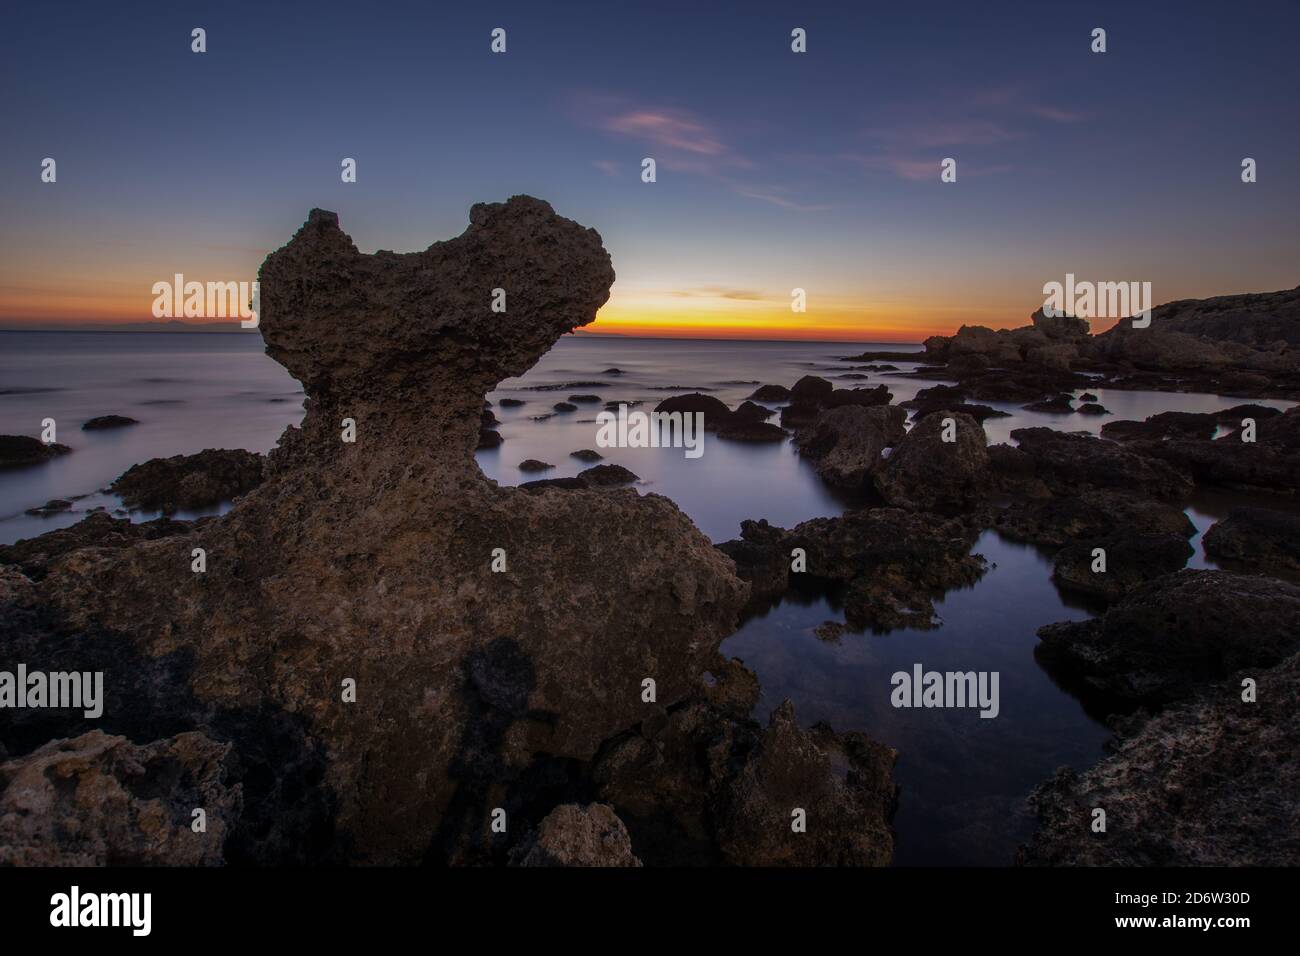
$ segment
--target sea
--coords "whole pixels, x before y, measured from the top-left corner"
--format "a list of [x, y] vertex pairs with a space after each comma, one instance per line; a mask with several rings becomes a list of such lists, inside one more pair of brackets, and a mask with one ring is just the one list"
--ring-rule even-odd
[[[844, 620], [832, 597], [791, 593], [774, 608], [743, 622], [721, 649], [758, 673], [763, 693], [753, 716], [761, 722], [788, 697], [801, 722], [863, 732], [899, 750], [895, 865], [1006, 865], [1033, 831], [1025, 797], [1059, 767], [1087, 768], [1103, 758], [1109, 733], [1101, 718], [1053, 680], [1035, 660], [1036, 629], [1047, 623], [1088, 618], [1098, 610], [1057, 591], [1048, 555], [986, 531], [973, 549], [988, 558], [990, 571], [974, 586], [950, 592], [936, 602], [940, 628], [845, 634], [833, 642], [817, 637], [818, 624]], [[565, 336], [526, 375], [502, 382], [490, 396], [504, 442], [476, 455], [483, 475], [501, 485], [576, 474], [587, 466], [570, 452], [590, 448], [639, 475], [637, 490], [669, 497], [715, 543], [738, 537], [742, 520], [763, 518], [786, 528], [813, 517], [838, 515], [862, 503], [826, 487], [790, 443], [748, 444], [705, 436], [704, 454], [690, 459], [681, 448], [612, 449], [596, 447], [598, 404], [579, 404], [577, 412], [557, 412], [553, 406], [574, 394], [631, 402], [646, 410], [671, 395], [700, 390], [736, 407], [761, 384], [789, 385], [811, 373], [847, 388], [886, 384], [900, 402], [936, 381], [908, 381], [882, 371], [852, 371], [847, 357], [867, 349], [898, 353], [889, 363], [909, 371], [921, 346], [904, 344], [683, 340], [580, 334]], [[73, 452], [36, 467], [0, 471], [0, 544], [74, 524], [95, 508], [126, 514], [107, 486], [134, 463], [216, 447], [266, 452], [302, 417], [303, 391], [284, 369], [265, 355], [259, 333], [2, 331], [0, 335], [0, 433], [40, 436], [46, 418]], [[984, 422], [990, 443], [1009, 441], [1012, 429], [1034, 425], [1094, 433], [1115, 418], [1138, 419], [1166, 410], [1205, 412], [1242, 403], [1213, 395], [1094, 389], [1107, 416], [1054, 415], [989, 401], [1011, 415]], [[999, 672], [1000, 711], [996, 719], [982, 719], [976, 709], [904, 709], [891, 706], [892, 675], [919, 664], [926, 670]], [[1214, 567], [1200, 547], [1201, 535], [1233, 505], [1248, 502], [1295, 509], [1295, 504], [1230, 494], [1200, 494], [1186, 510], [1197, 529], [1190, 567]], [[105, 414], [129, 415], [141, 424], [107, 431], [82, 431], [84, 421]], [[74, 501], [72, 510], [44, 517], [26, 513], [56, 497]], [[529, 458], [555, 466], [541, 475], [518, 469]], [[176, 517], [221, 513], [227, 504]], [[131, 520], [148, 520], [158, 513], [137, 510]], [[506, 396], [526, 403], [502, 408]]]

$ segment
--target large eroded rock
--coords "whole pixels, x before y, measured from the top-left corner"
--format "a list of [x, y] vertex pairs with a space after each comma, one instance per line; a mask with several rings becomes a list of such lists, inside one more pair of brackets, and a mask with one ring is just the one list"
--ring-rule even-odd
[[[559, 336], [594, 319], [615, 276], [598, 234], [559, 216], [541, 200], [518, 196], [506, 203], [475, 205], [464, 234], [416, 253], [360, 253], [332, 213], [315, 210], [290, 243], [268, 256], [261, 270], [261, 327], [269, 354], [302, 382], [308, 399], [301, 428], [289, 428], [269, 457], [263, 482], [225, 515], [181, 536], [69, 551], [53, 559], [35, 586], [43, 628], [75, 637], [73, 660], [103, 660], [109, 702], [131, 681], [133, 732], [142, 735], [179, 722], [250, 749], [267, 778], [245, 795], [245, 854], [256, 860], [336, 858], [383, 864], [456, 857], [485, 838], [492, 807], [507, 806], [539, 762], [591, 758], [601, 742], [643, 719], [642, 680], [654, 678], [660, 707], [694, 693], [748, 593], [731, 565], [669, 500], [628, 490], [499, 489], [473, 462], [485, 392], [531, 367]], [[36, 641], [34, 669], [42, 652], [70, 654], [68, 639]], [[192, 548], [206, 549], [207, 572], [191, 571]], [[506, 289], [507, 312], [491, 312], [494, 288]], [[108, 730], [127, 718], [109, 708], [100, 724]], [[504, 550], [507, 571], [493, 572], [494, 550]], [[355, 423], [355, 443], [341, 440], [347, 419]]]

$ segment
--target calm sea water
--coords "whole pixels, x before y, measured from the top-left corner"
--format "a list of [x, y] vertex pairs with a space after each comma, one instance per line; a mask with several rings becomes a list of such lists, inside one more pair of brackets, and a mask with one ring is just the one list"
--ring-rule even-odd
[[[1045, 623], [1085, 618], [1089, 612], [1063, 598], [1050, 581], [1051, 563], [1037, 551], [986, 533], [975, 546], [994, 566], [975, 587], [949, 593], [937, 606], [944, 623], [938, 630], [845, 635], [833, 644], [813, 635], [817, 624], [844, 619], [829, 597], [790, 597], [769, 612], [746, 622], [722, 647], [757, 671], [764, 691], [755, 716], [761, 720], [786, 697], [793, 699], [802, 722], [828, 721], [839, 730], [861, 730], [899, 749], [898, 864], [1003, 864], [1031, 831], [1023, 797], [1058, 766], [1087, 767], [1101, 759], [1108, 732], [1038, 667], [1033, 657], [1036, 629]], [[135, 462], [222, 446], [268, 452], [285, 427], [301, 420], [303, 393], [283, 369], [265, 356], [257, 333], [0, 333], [0, 432], [39, 436], [43, 418], [56, 419], [59, 440], [75, 451], [40, 467], [0, 472], [0, 543], [75, 523], [92, 507], [120, 508], [120, 500], [99, 491]], [[899, 402], [934, 382], [906, 383], [873, 371], [865, 381], [850, 378], [840, 357], [863, 349], [847, 344], [680, 341], [568, 336], [522, 378], [507, 380], [491, 396], [505, 443], [477, 456], [483, 474], [503, 485], [533, 479], [517, 467], [529, 457], [554, 464], [544, 477], [575, 475], [586, 466], [569, 452], [596, 447], [595, 403], [571, 413], [553, 413], [552, 406], [574, 394], [596, 394], [603, 400], [641, 401], [643, 410], [680, 391], [706, 391], [734, 407], [764, 382], [789, 386], [803, 374], [821, 374], [846, 387], [887, 383]], [[785, 528], [812, 517], [838, 515], [855, 502], [826, 488], [788, 443], [759, 446], [707, 437], [703, 457], [688, 460], [680, 449], [597, 449], [641, 477], [640, 490], [668, 496], [715, 542], [738, 536], [741, 519], [762, 517]], [[999, 671], [1001, 714], [992, 720], [971, 711], [893, 709], [890, 675], [918, 663], [931, 670]], [[1047, 415], [998, 404], [1013, 416], [984, 423], [991, 442], [1007, 441], [1010, 430], [1032, 424], [1094, 432], [1113, 417], [1139, 419], [1163, 410], [1208, 411], [1240, 403], [1216, 396], [1094, 390], [1113, 416]], [[1199, 536], [1241, 496], [1200, 494], [1188, 511], [1198, 530], [1193, 566], [1212, 566], [1200, 550]], [[83, 421], [102, 414], [129, 415], [142, 423], [122, 430], [82, 432]], [[42, 519], [23, 512], [50, 499], [80, 496], [72, 513]], [[870, 346], [898, 349], [901, 370], [915, 367], [904, 356], [916, 346]], [[503, 396], [525, 400], [520, 408], [500, 407]], [[571, 387], [539, 392], [535, 387], [580, 382]]]

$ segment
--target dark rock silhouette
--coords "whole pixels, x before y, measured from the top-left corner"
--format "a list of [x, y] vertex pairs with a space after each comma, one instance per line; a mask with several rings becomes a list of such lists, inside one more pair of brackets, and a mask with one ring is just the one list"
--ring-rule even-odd
[[[572, 803], [604, 742], [705, 694], [703, 674], [723, 668], [717, 651], [749, 593], [732, 566], [669, 500], [630, 489], [589, 487], [627, 472], [612, 465], [589, 469], [573, 488], [503, 488], [485, 479], [472, 458], [484, 427], [484, 396], [505, 378], [521, 375], [564, 333], [592, 321], [615, 276], [597, 233], [560, 217], [541, 200], [517, 196], [506, 203], [475, 205], [464, 234], [416, 253], [360, 253], [332, 213], [315, 210], [292, 240], [261, 266], [261, 329], [269, 354], [302, 382], [307, 398], [302, 426], [288, 428], [265, 464], [263, 480], [225, 515], [184, 526], [128, 530], [100, 515], [47, 544], [41, 538], [7, 550], [22, 565], [3, 568], [0, 665], [20, 649], [34, 659], [97, 654], [131, 706], [105, 723], [129, 725], [132, 741], [159, 740], [192, 730], [230, 751], [244, 806], [229, 822], [225, 859], [236, 862], [504, 862], [508, 846], [487, 830], [493, 807], [509, 809], [512, 844], [560, 803]], [[881, 804], [868, 831], [852, 813], [819, 839], [848, 841], [844, 859], [889, 859], [888, 816]], [[751, 833], [741, 824], [764, 814], [761, 776], [744, 786], [745, 803], [731, 830], [711, 832], [741, 857]], [[811, 800], [834, 783], [834, 764], [814, 739], [791, 727], [809, 766], [831, 779], [803, 779]], [[76, 720], [37, 727], [47, 739], [83, 732]], [[509, 313], [490, 313], [492, 288], [509, 290]], [[122, 825], [85, 814], [79, 821], [88, 832]], [[206, 550], [206, 572], [191, 569], [193, 548]], [[715, 733], [727, 733], [728, 715], [714, 708]], [[642, 700], [645, 679], [655, 681], [655, 704]], [[873, 789], [893, 788], [884, 765]], [[355, 426], [355, 441], [343, 441], [345, 419]], [[30, 832], [55, 832], [38, 818]]]

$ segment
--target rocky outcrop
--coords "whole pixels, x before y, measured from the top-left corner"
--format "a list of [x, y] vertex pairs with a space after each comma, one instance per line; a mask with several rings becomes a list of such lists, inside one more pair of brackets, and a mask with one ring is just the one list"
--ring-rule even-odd
[[1172, 535], [1185, 540], [1195, 534], [1195, 527], [1182, 509], [1175, 504], [1143, 497], [1122, 491], [1101, 489], [1084, 489], [1075, 495], [1054, 496], [1035, 501], [1017, 502], [996, 514], [994, 526], [999, 533], [1013, 540], [1030, 543], [1054, 550], [1078, 543], [1094, 547], [1111, 538], [1127, 533], [1159, 536]]
[[1010, 435], [1021, 451], [1033, 460], [1034, 476], [1055, 494], [1065, 495], [1076, 494], [1086, 487], [1129, 492], [1164, 500], [1183, 501], [1191, 494], [1192, 484], [1180, 471], [1162, 461], [1107, 440], [1080, 434], [1064, 433], [1045, 427], [1014, 429]]
[[1184, 537], [1177, 534], [1145, 534], [1122, 529], [1103, 538], [1069, 545], [1055, 555], [1053, 579], [1062, 588], [1107, 601], [1115, 601], [1145, 583], [1183, 568], [1195, 551]]
[[1213, 440], [1170, 438], [1163, 440], [1142, 439], [1129, 442], [1126, 447], [1134, 453], [1168, 465], [1199, 485], [1245, 491], [1263, 491], [1291, 495], [1297, 491], [1296, 475], [1300, 473], [1300, 405], [1278, 415], [1272, 415], [1256, 422], [1255, 441], [1246, 441], [1244, 432], [1240, 429]]
[[[1082, 774], [1065, 768], [1035, 791], [1029, 802], [1039, 821], [1038, 831], [1018, 855], [1019, 864], [1039, 866], [1293, 866], [1300, 854], [1300, 746], [1300, 655], [1292, 655], [1273, 669], [1243, 671], [1227, 681], [1199, 689], [1190, 698], [1152, 717], [1142, 714], [1117, 722], [1112, 756]], [[1245, 700], [1242, 681], [1247, 675], [1258, 682], [1252, 700]], [[1106, 832], [1093, 832], [1094, 811], [1105, 810]]]
[[1160, 705], [1187, 698], [1200, 684], [1223, 679], [1244, 668], [1260, 670], [1272, 667], [1300, 649], [1300, 586], [1264, 577], [1206, 570], [1184, 570], [1141, 585], [1099, 619], [1056, 624], [1040, 628], [1037, 656], [1058, 676], [1121, 706]]
[[1203, 544], [1207, 555], [1233, 569], [1257, 571], [1280, 576], [1300, 577], [1300, 514], [1253, 507], [1236, 507], [1231, 510], [1226, 518], [1213, 525], [1204, 535]]
[[[229, 783], [232, 767], [231, 745], [219, 743], [193, 731], [143, 745], [93, 730], [74, 739], [53, 741], [22, 757], [0, 763], [0, 866], [211, 865], [222, 862], [223, 844], [242, 805], [241, 787]], [[196, 832], [196, 810], [202, 811], [202, 827]]]
[[584, 806], [573, 804], [561, 805], [547, 815], [524, 843], [510, 853], [515, 865], [526, 867], [640, 867], [642, 862], [632, 853], [629, 835], [623, 823], [609, 805], [594, 803]]
[[937, 410], [920, 419], [894, 449], [881, 467], [876, 468], [871, 478], [877, 490], [886, 501], [898, 507], [956, 513], [967, 509], [986, 495], [989, 489], [987, 440], [982, 426], [967, 415]]
[[40, 464], [72, 451], [68, 446], [54, 442], [45, 443], [29, 436], [0, 435], [0, 470]]
[[[607, 297], [614, 271], [596, 233], [558, 216], [542, 201], [518, 196], [507, 203], [474, 206], [466, 233], [418, 253], [360, 253], [332, 214], [319, 211], [261, 267], [261, 328], [269, 355], [303, 383], [307, 398], [302, 426], [288, 429], [266, 462], [264, 479], [224, 516], [195, 523], [181, 534], [108, 546], [51, 548], [39, 556], [40, 581], [9, 565], [0, 579], [9, 603], [0, 608], [0, 665], [17, 653], [31, 668], [77, 664], [105, 670], [104, 731], [147, 741], [196, 732], [230, 750], [244, 803], [224, 842], [227, 862], [494, 863], [559, 805], [601, 799], [630, 821], [618, 799], [573, 793], [589, 787], [609, 742], [654, 724], [665, 711], [701, 701], [701, 733], [726, 735], [736, 718], [712, 700], [702, 675], [727, 673], [716, 652], [749, 593], [731, 564], [668, 499], [627, 488], [595, 488], [590, 469], [578, 488], [507, 488], [486, 479], [473, 461], [487, 391], [530, 368], [560, 335], [591, 321]], [[826, 813], [822, 840], [842, 845], [841, 860], [888, 860], [891, 843], [867, 822], [821, 742], [800, 761], [802, 795]], [[764, 782], [783, 786], [787, 740], [802, 741], [802, 731], [745, 750], [756, 760], [770, 750], [771, 768], [744, 775], [745, 759], [718, 779], [745, 782], [726, 825], [712, 830], [714, 853], [735, 859], [779, 859], [746, 822], [764, 818]], [[10, 754], [29, 752], [72, 719], [49, 713], [19, 726], [0, 724]], [[507, 813], [510, 831], [498, 841], [488, 826], [494, 807]], [[494, 287], [509, 290], [509, 313], [488, 309]], [[191, 549], [206, 550], [206, 570], [192, 569]], [[600, 778], [615, 789], [621, 776], [607, 768]], [[344, 419], [355, 425], [355, 441], [342, 440]], [[870, 785], [892, 788], [887, 772]]]
[[140, 542], [186, 534], [204, 525], [206, 521], [186, 522], [161, 517], [148, 522], [134, 523], [126, 518], [115, 518], [104, 512], [96, 512], [89, 515], [73, 526], [57, 530], [29, 539], [21, 539], [11, 545], [0, 545], [0, 565], [17, 565], [29, 577], [40, 581], [56, 560], [77, 550], [88, 548], [117, 549], [129, 548]]
[[83, 423], [82, 430], [108, 430], [138, 424], [138, 420], [126, 416], [116, 415], [106, 415], [92, 418]]
[[898, 406], [886, 405], [873, 406], [845, 405], [822, 411], [814, 422], [800, 433], [797, 443], [801, 455], [813, 460], [820, 477], [832, 486], [853, 489], [864, 488], [870, 475], [883, 462], [882, 451], [897, 444], [906, 436], [906, 412]]
[[848, 513], [841, 517], [812, 519], [788, 531], [759, 520], [742, 522], [742, 537], [717, 546], [735, 561], [738, 574], [752, 585], [751, 608], [758, 608], [780, 596], [794, 583], [834, 582], [843, 586], [842, 600], [847, 621], [854, 629], [890, 630], [902, 627], [929, 628], [938, 626], [932, 599], [945, 591], [975, 583], [987, 569], [983, 557], [969, 553], [979, 534], [976, 529], [957, 520], [945, 520], [935, 515], [881, 507]]
[[132, 466], [109, 486], [131, 508], [156, 509], [168, 514], [178, 510], [199, 508], [234, 499], [250, 491], [262, 482], [264, 457], [244, 450], [228, 449], [208, 449], [193, 455], [179, 455], [164, 459], [154, 459]]
[[670, 862], [662, 848], [670, 846], [677, 861], [682, 847], [694, 847], [690, 863], [754, 866], [882, 866], [891, 861], [893, 846], [891, 823], [898, 794], [891, 775], [897, 753], [859, 733], [838, 734], [823, 723], [806, 730], [798, 726], [793, 707], [787, 700], [772, 713], [767, 727], [723, 709], [712, 700], [695, 699], [674, 708], [606, 745], [592, 771], [602, 798], [617, 806], [647, 864]]

